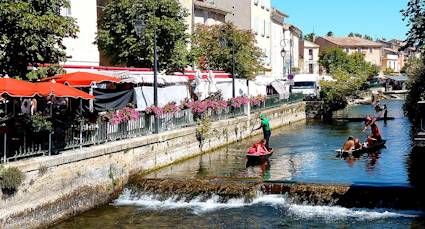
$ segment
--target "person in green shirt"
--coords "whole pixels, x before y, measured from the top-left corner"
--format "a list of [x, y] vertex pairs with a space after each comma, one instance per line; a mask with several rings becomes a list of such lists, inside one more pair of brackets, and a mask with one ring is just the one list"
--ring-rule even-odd
[[270, 121], [266, 118], [264, 114], [260, 114], [259, 119], [260, 117], [261, 122], [260, 127], [259, 126], [256, 130], [262, 129], [263, 131], [264, 138], [266, 141], [265, 147], [269, 150], [271, 150], [270, 146], [269, 145], [269, 141], [271, 136], [271, 132]]

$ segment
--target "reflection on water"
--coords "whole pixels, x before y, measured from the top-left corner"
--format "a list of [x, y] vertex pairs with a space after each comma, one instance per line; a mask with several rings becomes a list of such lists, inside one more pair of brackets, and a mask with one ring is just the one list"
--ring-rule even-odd
[[[266, 180], [282, 180], [308, 182], [350, 183], [361, 182], [374, 182], [408, 184], [406, 161], [411, 149], [410, 131], [411, 125], [407, 118], [403, 117], [402, 106], [403, 101], [388, 101], [389, 115], [397, 119], [385, 122], [381, 121], [377, 123], [381, 129], [382, 135], [387, 141], [386, 147], [376, 152], [364, 154], [357, 158], [342, 159], [336, 157], [335, 150], [341, 147], [349, 134], [366, 141], [367, 133], [362, 133], [363, 123], [357, 122], [346, 123], [342, 122], [328, 123], [317, 122], [297, 123], [273, 132], [271, 144], [275, 152], [266, 165], [256, 166], [246, 166], [245, 151], [250, 145], [259, 140], [258, 137], [228, 147], [169, 167], [153, 173], [148, 177], [194, 177], [198, 178], [211, 177], [262, 177]], [[348, 108], [353, 116], [363, 116], [374, 113], [371, 107], [362, 105]]]

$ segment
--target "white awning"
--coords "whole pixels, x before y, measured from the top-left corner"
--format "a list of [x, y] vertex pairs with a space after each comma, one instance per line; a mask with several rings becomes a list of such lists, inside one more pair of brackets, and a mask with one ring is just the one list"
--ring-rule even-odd
[[273, 81], [271, 84], [272, 87], [278, 92], [280, 100], [281, 99], [285, 99], [289, 98], [289, 87], [287, 87], [287, 85], [281, 81]]

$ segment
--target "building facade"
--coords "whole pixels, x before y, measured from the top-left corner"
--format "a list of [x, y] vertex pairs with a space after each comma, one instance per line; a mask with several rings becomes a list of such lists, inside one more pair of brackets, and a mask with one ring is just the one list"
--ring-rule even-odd
[[319, 45], [316, 44], [312, 42], [305, 40], [301, 40], [300, 45], [300, 55], [301, 53], [300, 60], [300, 69], [301, 73], [308, 74], [319, 74]]
[[226, 17], [226, 15], [231, 12], [229, 11], [216, 5], [216, 4], [214, 0], [195, 0], [194, 2], [193, 21], [195, 25], [200, 24], [208, 26], [217, 25], [225, 23]]
[[283, 33], [284, 37], [283, 39], [282, 46], [284, 47], [285, 53], [284, 63], [285, 75], [294, 74], [300, 72], [300, 53], [299, 51], [300, 47], [300, 43], [302, 36], [302, 32], [300, 29], [293, 25], [289, 24], [284, 24], [283, 27]]
[[76, 19], [79, 30], [77, 34], [77, 38], [68, 38], [64, 39], [63, 44], [65, 45], [67, 58], [65, 64], [70, 65], [78, 65], [99, 66], [99, 51], [96, 44], [94, 44], [97, 30], [97, 0], [70, 0], [70, 7], [62, 9], [61, 15], [72, 17]]
[[317, 37], [314, 42], [319, 45], [321, 50], [329, 48], [337, 47], [341, 49], [348, 54], [357, 53], [357, 52], [365, 54], [365, 60], [379, 67], [383, 66], [382, 65], [382, 52], [381, 50], [383, 46], [380, 43], [361, 38], [357, 37], [332, 37], [329, 36], [325, 37]]
[[285, 77], [283, 68], [284, 64], [284, 59], [282, 55], [282, 50], [284, 47], [282, 46], [284, 37], [283, 31], [283, 27], [284, 19], [288, 17], [287, 15], [274, 8], [273, 7], [271, 17], [271, 75], [275, 78], [283, 78]]
[[246, 30], [252, 30], [256, 36], [257, 46], [262, 50], [264, 55], [263, 60], [265, 70], [264, 75], [271, 75], [271, 42], [271, 10], [272, 12], [271, 4], [271, 0], [214, 0], [215, 4], [231, 12], [226, 18], [226, 20], [235, 24], [238, 28]]

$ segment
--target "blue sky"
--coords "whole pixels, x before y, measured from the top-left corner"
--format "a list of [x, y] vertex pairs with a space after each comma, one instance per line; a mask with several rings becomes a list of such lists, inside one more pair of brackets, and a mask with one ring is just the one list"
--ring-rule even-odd
[[374, 39], [382, 37], [389, 39], [395, 38], [404, 39], [408, 29], [402, 20], [402, 16], [400, 10], [406, 8], [408, 0], [272, 0], [272, 5], [276, 8], [286, 13], [290, 16], [286, 21], [297, 26], [306, 34], [314, 31], [318, 35], [325, 35], [328, 31], [332, 31], [335, 36], [345, 36], [350, 32], [355, 32], [371, 35]]

